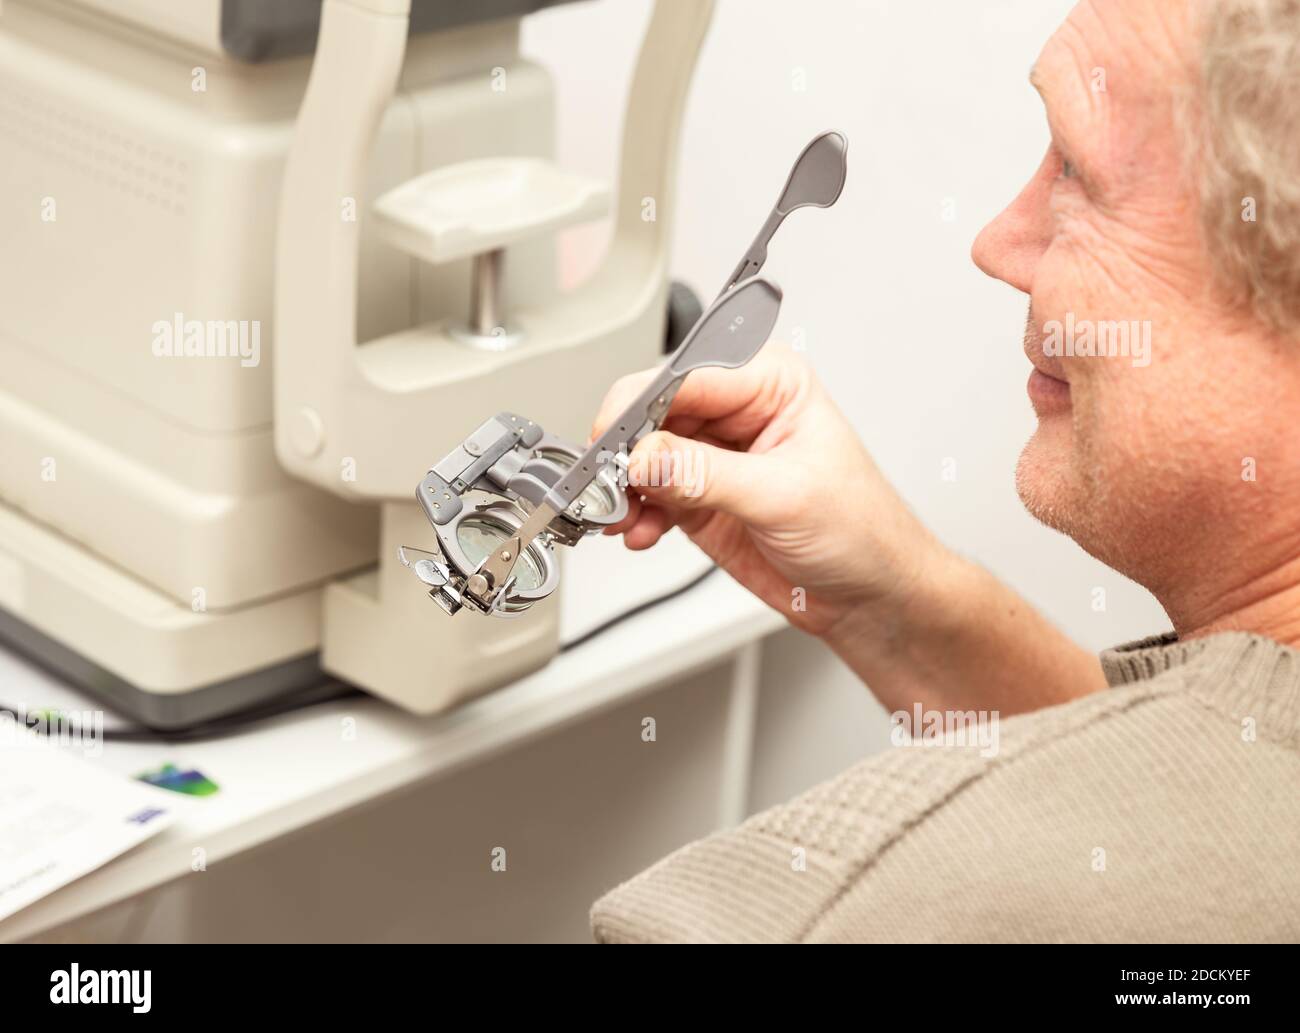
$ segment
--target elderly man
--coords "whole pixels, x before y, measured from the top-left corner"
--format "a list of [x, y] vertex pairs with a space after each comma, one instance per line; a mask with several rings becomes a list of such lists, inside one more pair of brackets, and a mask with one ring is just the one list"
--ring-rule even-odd
[[[736, 828], [685, 848], [598, 901], [592, 922], [599, 940], [1252, 941], [1300, 938], [1300, 521], [1300, 44], [1300, 4], [1293, 0], [1084, 0], [1047, 44], [1031, 75], [1046, 107], [1052, 145], [1022, 192], [974, 243], [976, 264], [1030, 297], [1025, 349], [1033, 368], [1027, 389], [1039, 422], [1017, 468], [1017, 488], [1029, 512], [1151, 591], [1168, 611], [1175, 633], [1105, 652], [1099, 664], [987, 573], [947, 551], [919, 524], [874, 467], [813, 375], [790, 354], [771, 347], [745, 370], [697, 372], [677, 397], [667, 431], [640, 443], [631, 472], [673, 454], [696, 481], [644, 486], [645, 501], [620, 529], [632, 549], [648, 548], [676, 524], [745, 586], [837, 652], [892, 712], [1018, 714], [1000, 725], [996, 748], [893, 749]], [[633, 378], [611, 392], [598, 431], [642, 381]], [[795, 504], [769, 508], [752, 488], [775, 482]]]

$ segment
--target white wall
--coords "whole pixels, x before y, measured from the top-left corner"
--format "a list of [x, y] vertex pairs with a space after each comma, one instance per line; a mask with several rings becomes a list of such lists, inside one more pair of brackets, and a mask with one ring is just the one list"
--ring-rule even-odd
[[[797, 212], [783, 227], [766, 269], [786, 290], [778, 336], [804, 339], [808, 356], [902, 495], [951, 546], [986, 565], [1033, 601], [1085, 646], [1096, 649], [1168, 627], [1163, 613], [1146, 592], [1086, 556], [1072, 542], [1034, 523], [1014, 494], [1013, 465], [1034, 423], [1024, 386], [1030, 369], [1020, 347], [1027, 299], [975, 270], [968, 253], [977, 231], [1012, 198], [1037, 164], [1048, 141], [1042, 108], [1026, 77], [1043, 43], [1072, 5], [1066, 0], [720, 0], [691, 94], [681, 156], [674, 264], [677, 275], [710, 297], [748, 243], [778, 192], [789, 164], [807, 139], [824, 128], [840, 128], [850, 139], [850, 178], [837, 208]], [[631, 62], [651, 5], [645, 0], [572, 4], [525, 21], [525, 49], [556, 75], [560, 109], [559, 161], [597, 176], [615, 177], [619, 123]], [[859, 699], [846, 671], [805, 638], [787, 635], [778, 646], [797, 655], [779, 666], [804, 673], [797, 686], [770, 677], [760, 729], [796, 725], [826, 731], [839, 726], [825, 711], [852, 709], [854, 724], [871, 722], [874, 709]], [[840, 748], [794, 756], [771, 735], [768, 749], [786, 756], [791, 777], [757, 775], [756, 794], [764, 802], [842, 765], [852, 750], [880, 742], [877, 725]], [[575, 278], [598, 259], [601, 229], [567, 241], [568, 267]], [[940, 476], [947, 457], [956, 460], [956, 482]], [[1106, 589], [1106, 611], [1092, 607], [1096, 587]], [[942, 217], [949, 198], [956, 219]]]

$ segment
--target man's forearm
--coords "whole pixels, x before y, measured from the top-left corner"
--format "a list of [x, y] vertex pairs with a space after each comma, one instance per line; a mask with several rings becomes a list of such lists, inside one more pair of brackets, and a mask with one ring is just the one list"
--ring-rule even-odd
[[1071, 641], [1017, 594], [980, 567], [945, 551], [921, 579], [905, 603], [891, 606], [864, 606], [846, 617], [825, 637], [829, 645], [863, 680], [888, 710], [906, 709], [918, 702], [934, 710], [995, 710], [1006, 716], [1060, 703], [1106, 687], [1097, 657]]

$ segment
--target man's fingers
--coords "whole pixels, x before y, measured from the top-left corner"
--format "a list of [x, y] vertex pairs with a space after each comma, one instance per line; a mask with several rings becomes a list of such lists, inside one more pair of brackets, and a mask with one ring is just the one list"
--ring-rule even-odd
[[636, 523], [626, 531], [624, 538], [627, 548], [637, 551], [652, 548], [672, 526], [672, 519], [666, 510], [655, 506], [644, 506]]
[[746, 520], [755, 515], [757, 499], [762, 495], [768, 457], [734, 451], [696, 440], [683, 438], [666, 431], [657, 431], [640, 441], [629, 458], [628, 481], [632, 493], [644, 495], [649, 507], [689, 510], [719, 510]]
[[[767, 346], [748, 364], [736, 369], [706, 368], [694, 371], [683, 382], [672, 404], [669, 417], [677, 428], [705, 428], [714, 438], [745, 445], [758, 434], [785, 404], [810, 379], [807, 367], [785, 346], [773, 342]], [[591, 431], [591, 440], [601, 435], [651, 381], [657, 371], [649, 370], [620, 378], [606, 395]]]
[[621, 377], [611, 386], [603, 400], [588, 437], [588, 444], [600, 436], [654, 378], [658, 370], [644, 370]]

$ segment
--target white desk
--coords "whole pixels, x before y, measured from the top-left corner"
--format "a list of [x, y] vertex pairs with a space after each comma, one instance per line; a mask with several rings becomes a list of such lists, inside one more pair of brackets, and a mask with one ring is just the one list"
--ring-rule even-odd
[[[209, 865], [424, 779], [452, 772], [712, 664], [733, 658], [726, 769], [734, 800], [724, 822], [741, 818], [758, 673], [757, 642], [785, 622], [719, 571], [684, 595], [619, 624], [518, 682], [437, 717], [417, 719], [373, 698], [341, 701], [266, 722], [236, 737], [184, 745], [185, 761], [217, 780], [221, 792], [198, 800], [181, 821], [138, 848], [0, 923], [0, 941], [22, 940], [166, 884], [190, 872], [194, 849], [201, 848]], [[690, 580], [708, 564], [687, 540], [675, 535], [650, 554], [631, 554], [614, 539], [593, 540], [574, 552], [565, 569], [562, 639], [571, 639], [607, 617]], [[156, 767], [180, 752], [163, 744], [109, 743], [96, 761], [130, 776]], [[47, 676], [0, 652], [6, 698], [34, 698], [20, 680]], [[355, 733], [345, 740], [345, 725]]]

